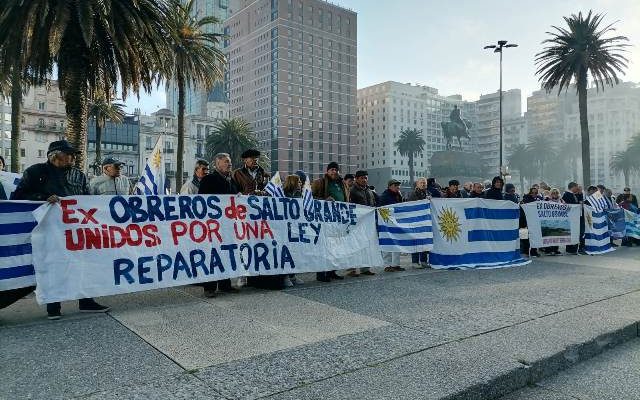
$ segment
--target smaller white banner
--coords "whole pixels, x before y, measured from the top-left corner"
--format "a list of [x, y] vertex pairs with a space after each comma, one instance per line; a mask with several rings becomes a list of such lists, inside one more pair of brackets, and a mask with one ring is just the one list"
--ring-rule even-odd
[[522, 205], [527, 220], [528, 234], [531, 248], [539, 248], [552, 246], [569, 245], [578, 244], [580, 240], [580, 226], [581, 206], [544, 201], [538, 201]]

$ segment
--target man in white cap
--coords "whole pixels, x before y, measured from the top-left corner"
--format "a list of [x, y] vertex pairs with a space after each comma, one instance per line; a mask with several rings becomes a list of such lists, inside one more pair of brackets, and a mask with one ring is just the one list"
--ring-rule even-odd
[[92, 178], [89, 185], [91, 195], [130, 195], [130, 186], [128, 178], [120, 173], [124, 163], [109, 156], [102, 161], [102, 168], [103, 174]]

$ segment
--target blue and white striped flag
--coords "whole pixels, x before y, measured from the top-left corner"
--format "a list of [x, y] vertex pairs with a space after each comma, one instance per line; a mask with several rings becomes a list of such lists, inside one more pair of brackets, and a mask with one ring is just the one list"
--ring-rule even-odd
[[608, 253], [615, 250], [611, 247], [609, 228], [606, 211], [597, 211], [592, 207], [585, 205], [584, 207], [585, 225], [585, 251], [591, 255]]
[[265, 187], [265, 191], [272, 197], [285, 197], [285, 195], [282, 186], [282, 182], [280, 176], [279, 171], [276, 171], [270, 180]]
[[314, 205], [312, 191], [309, 180], [308, 178], [305, 182], [303, 189], [303, 209], [307, 211], [309, 214], [313, 211]]
[[140, 195], [154, 195], [165, 194], [165, 176], [163, 156], [161, 145], [162, 140], [162, 136], [160, 136], [151, 154], [147, 160], [145, 167], [139, 180], [135, 187], [135, 192]]
[[445, 269], [468, 268], [496, 268], [529, 264], [530, 260], [523, 259], [520, 253], [519, 222], [520, 211], [518, 205], [512, 202], [502, 200], [498, 201], [481, 199], [432, 199], [432, 206], [434, 241], [434, 249], [430, 255], [430, 262], [433, 268]]
[[433, 247], [433, 239], [431, 209], [431, 203], [427, 200], [395, 204], [377, 208], [378, 217], [377, 219], [378, 239], [381, 250], [387, 252], [397, 252], [414, 253], [426, 251], [430, 251]]
[[626, 237], [629, 237], [640, 240], [640, 215], [631, 211], [624, 210], [625, 216], [625, 225]]
[[591, 195], [586, 197], [586, 199], [594, 210], [598, 212], [608, 209], [610, 206], [607, 202], [604, 196], [598, 191], [597, 191]]
[[0, 291], [25, 287], [35, 285], [35, 274], [32, 259], [31, 232], [37, 224], [32, 212], [40, 206], [43, 202], [17, 201], [0, 201]]
[[0, 171], [0, 183], [3, 187], [8, 200], [12, 194], [15, 190], [23, 175], [4, 171]]

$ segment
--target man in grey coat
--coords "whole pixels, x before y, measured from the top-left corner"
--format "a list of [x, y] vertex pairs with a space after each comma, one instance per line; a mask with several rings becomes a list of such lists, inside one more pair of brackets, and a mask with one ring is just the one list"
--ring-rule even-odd
[[102, 161], [102, 168], [103, 174], [92, 178], [89, 184], [90, 194], [93, 195], [130, 195], [130, 184], [128, 178], [120, 173], [124, 164], [120, 161], [109, 156]]

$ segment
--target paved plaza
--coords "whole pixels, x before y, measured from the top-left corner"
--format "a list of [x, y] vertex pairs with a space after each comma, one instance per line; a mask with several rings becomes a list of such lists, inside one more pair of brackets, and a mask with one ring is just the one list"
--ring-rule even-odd
[[[316, 283], [311, 274], [302, 275], [307, 284], [276, 292], [244, 288], [239, 294], [222, 295], [213, 299], [204, 298], [200, 287], [184, 287], [103, 298], [99, 302], [113, 306], [107, 315], [79, 314], [75, 302], [63, 303], [63, 320], [47, 321], [44, 309], [30, 296], [0, 311], [0, 398], [5, 399], [476, 399], [499, 398], [532, 384], [550, 379], [562, 370], [578, 368], [580, 362], [636, 342], [640, 317], [640, 249], [623, 248], [603, 256], [543, 257], [524, 267], [489, 270], [459, 271], [414, 270], [354, 278], [327, 284]], [[532, 399], [543, 398], [529, 388], [517, 393]]]

